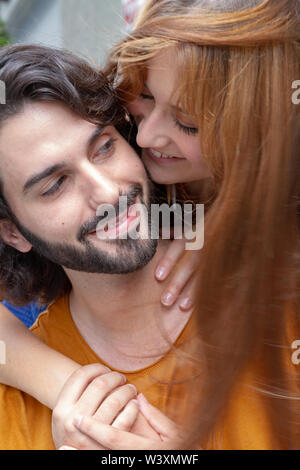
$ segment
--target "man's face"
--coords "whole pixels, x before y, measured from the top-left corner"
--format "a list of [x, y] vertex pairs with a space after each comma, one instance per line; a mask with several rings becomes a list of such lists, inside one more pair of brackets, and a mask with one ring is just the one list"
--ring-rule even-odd
[[[84, 120], [60, 103], [37, 102], [28, 104], [21, 113], [7, 120], [0, 131], [0, 174], [2, 179], [4, 196], [15, 218], [18, 229], [37, 251], [54, 262], [70, 269], [91, 272], [120, 273], [131, 272], [146, 264], [154, 255], [157, 242], [149, 237], [145, 239], [102, 240], [97, 237], [95, 230], [100, 218], [95, 215], [100, 204], [110, 204], [118, 209], [119, 195], [128, 196], [128, 204], [139, 203], [150, 205], [153, 194], [153, 188], [141, 161], [131, 147], [111, 125], [101, 130], [95, 125]], [[140, 224], [140, 231], [148, 229], [148, 221], [142, 216]], [[134, 215], [129, 219], [128, 228], [136, 222]]]

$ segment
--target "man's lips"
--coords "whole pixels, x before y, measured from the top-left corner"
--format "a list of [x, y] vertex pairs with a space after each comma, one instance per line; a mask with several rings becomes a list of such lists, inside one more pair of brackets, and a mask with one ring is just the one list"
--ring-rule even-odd
[[134, 223], [139, 223], [140, 217], [139, 211], [136, 208], [136, 202], [131, 205], [128, 209], [114, 219], [108, 220], [102, 228], [100, 223], [100, 229], [98, 225], [97, 230], [88, 233], [88, 235], [99, 236], [99, 238], [102, 238], [100, 235], [103, 235], [103, 238], [109, 238], [114, 238], [123, 233], [128, 231]]

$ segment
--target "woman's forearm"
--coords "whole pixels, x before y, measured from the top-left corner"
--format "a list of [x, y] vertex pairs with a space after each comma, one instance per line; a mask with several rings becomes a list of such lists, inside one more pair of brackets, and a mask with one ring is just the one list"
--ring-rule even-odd
[[39, 401], [50, 408], [55, 406], [60, 391], [67, 379], [80, 365], [47, 346], [41, 341], [19, 320], [0, 302], [0, 339], [5, 348], [5, 364], [0, 363], [0, 383], [12, 386], [21, 390], [31, 395]]

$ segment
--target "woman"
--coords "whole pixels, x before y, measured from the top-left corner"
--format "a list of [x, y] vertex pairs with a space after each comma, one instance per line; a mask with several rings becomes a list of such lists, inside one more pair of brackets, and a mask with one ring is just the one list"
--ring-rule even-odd
[[[201, 442], [208, 448], [298, 448], [299, 431], [295, 423], [299, 412], [298, 404], [297, 370], [290, 361], [290, 346], [300, 333], [297, 326], [298, 261], [299, 257], [297, 205], [299, 200], [298, 163], [291, 146], [298, 109], [291, 101], [291, 83], [299, 77], [299, 19], [297, 1], [248, 0], [224, 2], [202, 1], [149, 1], [132, 35], [117, 48], [114, 61], [108, 73], [113, 77], [118, 73], [119, 94], [126, 101], [138, 124], [137, 143], [145, 149], [143, 159], [153, 179], [160, 183], [185, 183], [177, 188], [181, 197], [207, 203], [205, 248], [200, 255], [196, 313], [202, 351], [196, 357], [204, 366], [202, 388], [197, 390], [197, 422], [190, 422], [194, 444]], [[90, 434], [84, 418], [78, 424], [79, 429]], [[215, 438], [211, 447], [206, 440], [213, 430]], [[121, 441], [124, 449], [128, 437], [125, 432]], [[100, 429], [99, 443], [108, 430]], [[140, 442], [137, 437], [136, 446], [151, 445]]]
[[[299, 335], [298, 307], [299, 281], [299, 216], [297, 210], [299, 203], [299, 108], [292, 101], [292, 84], [299, 76], [299, 3], [295, 1], [259, 1], [151, 0], [147, 5], [130, 37], [116, 48], [110, 73], [118, 74], [119, 92], [135, 116], [139, 127], [137, 143], [144, 148], [143, 159], [152, 177], [160, 183], [187, 183], [184, 189], [192, 196], [202, 200], [203, 180], [210, 180], [210, 204], [206, 216], [206, 241], [200, 257], [196, 315], [201, 339], [201, 359], [206, 365], [202, 388], [198, 389], [197, 418], [191, 425], [191, 442], [205, 442], [208, 435], [214, 430], [213, 448], [299, 448], [299, 391], [297, 367], [292, 360], [292, 343]], [[132, 441], [129, 435], [109, 432], [89, 418], [83, 418], [78, 428], [109, 446], [116, 435], [123, 446]], [[145, 445], [136, 437], [136, 447]], [[197, 142], [198, 148], [195, 152], [193, 142]], [[182, 137], [176, 138], [180, 129]]]

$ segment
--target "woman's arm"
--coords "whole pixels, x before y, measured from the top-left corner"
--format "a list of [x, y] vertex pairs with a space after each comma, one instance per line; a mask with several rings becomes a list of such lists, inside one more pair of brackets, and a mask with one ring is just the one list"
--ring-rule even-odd
[[[89, 371], [95, 371], [96, 378], [105, 372], [110, 372], [108, 368], [98, 364], [82, 366], [47, 346], [41, 341], [0, 302], [0, 340], [6, 344], [6, 364], [0, 364], [0, 382], [17, 388], [29, 394], [48, 407], [52, 409], [56, 408], [55, 419], [53, 423], [54, 435], [60, 437], [65, 430], [65, 413], [69, 419], [69, 412], [72, 407], [68, 405], [67, 399], [71, 393], [70, 401], [73, 407], [73, 392], [84, 383], [83, 390], [89, 386], [90, 380]], [[121, 423], [125, 422], [125, 431], [134, 418], [135, 422], [133, 428], [135, 432], [152, 437], [156, 434], [141, 415], [135, 416], [135, 409], [126, 409], [119, 419], [118, 428], [123, 429]], [[84, 411], [91, 406], [91, 398], [83, 396], [81, 402]], [[74, 444], [78, 443], [73, 435]], [[86, 436], [85, 441], [89, 440]]]
[[73, 361], [47, 346], [41, 341], [19, 320], [0, 302], [0, 340], [5, 344], [6, 356], [6, 364], [0, 364], [0, 382], [17, 388], [31, 395], [39, 401], [53, 410], [55, 405], [60, 391], [66, 381], [74, 371], [81, 366]]
[[[26, 392], [51, 409], [55, 407], [59, 393], [69, 377], [81, 366], [70, 359], [47, 346], [42, 342], [0, 302], [0, 340], [6, 345], [6, 364], [0, 364], [0, 383], [12, 386]], [[162, 303], [168, 307], [178, 299], [182, 310], [189, 310], [193, 304], [194, 284], [194, 277], [198, 261], [198, 252], [185, 252], [183, 240], [174, 240], [157, 267], [156, 279], [161, 281], [170, 280], [169, 284], [166, 288], [164, 294], [171, 294], [172, 300]], [[185, 300], [189, 300], [187, 304], [181, 303]]]

